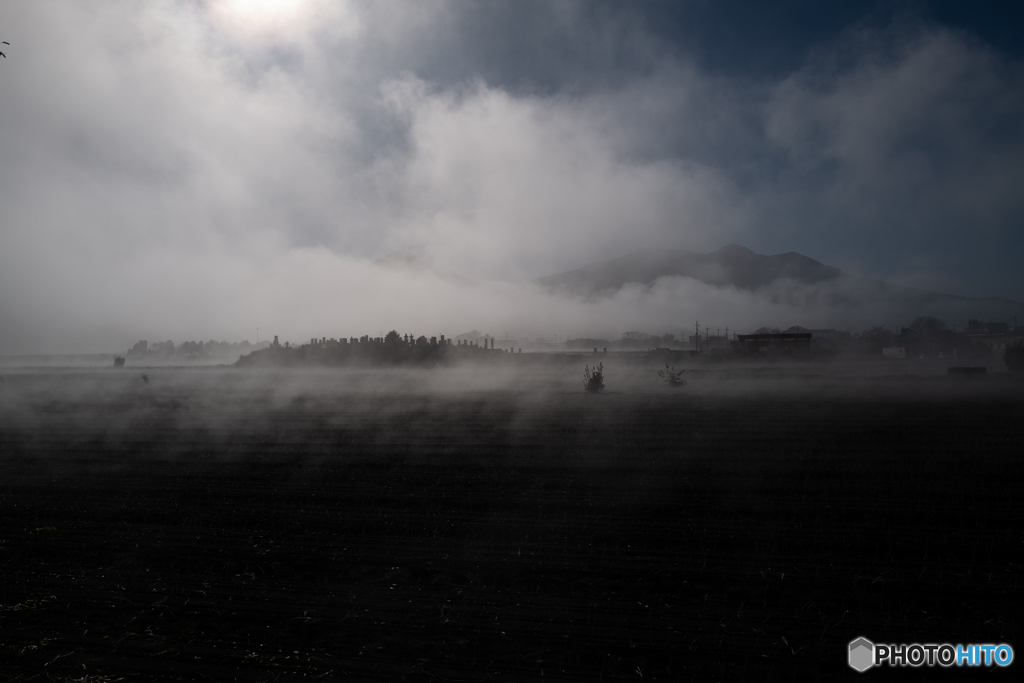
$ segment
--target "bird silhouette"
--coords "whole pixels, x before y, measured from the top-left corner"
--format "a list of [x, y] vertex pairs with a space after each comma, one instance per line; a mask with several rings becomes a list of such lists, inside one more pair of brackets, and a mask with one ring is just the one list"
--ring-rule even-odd
[[144, 372], [141, 376], [142, 380], [143, 378], [144, 383], [148, 383], [149, 382], [149, 378], [148, 377]]

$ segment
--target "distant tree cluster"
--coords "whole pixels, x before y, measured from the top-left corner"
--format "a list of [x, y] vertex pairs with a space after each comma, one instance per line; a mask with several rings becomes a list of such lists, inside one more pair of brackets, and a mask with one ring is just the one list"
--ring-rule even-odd
[[[893, 330], [883, 326], [875, 326], [858, 333], [843, 332], [836, 330], [811, 330], [800, 327], [792, 327], [780, 333], [812, 333], [810, 349], [817, 354], [835, 354], [840, 353], [864, 356], [884, 356], [884, 349], [903, 349], [898, 357], [915, 358], [942, 358], [970, 360], [986, 360], [994, 357], [994, 352], [1021, 336], [1019, 329], [1012, 329], [1005, 323], [992, 322], [986, 323], [971, 319], [962, 331], [953, 330], [943, 321], [933, 316], [920, 316], [907, 326]], [[761, 327], [754, 334], [780, 334], [779, 328]]]
[[[206, 341], [187, 341], [176, 346], [174, 342], [170, 340], [151, 344], [146, 340], [140, 340], [125, 354], [129, 358], [154, 361], [165, 360], [196, 361], [211, 360], [232, 360], [258, 348], [246, 341], [234, 343], [212, 340]], [[259, 349], [269, 344], [265, 342], [260, 344]]]
[[954, 332], [940, 319], [930, 316], [917, 317], [908, 327], [903, 327], [897, 332], [881, 327], [873, 327], [854, 337], [851, 342], [853, 351], [868, 355], [882, 355], [882, 348], [903, 347], [907, 357], [954, 357], [966, 359], [986, 359], [992, 357], [992, 351], [990, 347], [966, 334]]
[[455, 340], [451, 339], [401, 334], [393, 329], [383, 337], [329, 338], [311, 339], [308, 344], [293, 346], [289, 343], [281, 344], [276, 339], [267, 348], [252, 352], [239, 358], [236, 364], [241, 367], [267, 366], [334, 365], [407, 365], [412, 366], [440, 364], [455, 360], [507, 353], [503, 350], [493, 348], [493, 339], [485, 338], [478, 341], [466, 339]]
[[[381, 337], [319, 338], [300, 345], [273, 343], [262, 349], [222, 342], [187, 342], [176, 347], [169, 341], [149, 346], [142, 340], [129, 352], [128, 356], [151, 355], [189, 359], [201, 359], [238, 352], [240, 366], [335, 365], [357, 364], [374, 365], [429, 365], [470, 358], [494, 358], [514, 350], [511, 345], [519, 343], [535, 351], [606, 351], [641, 355], [659, 350], [695, 350], [670, 331], [659, 335], [633, 330], [622, 333], [618, 340], [584, 337], [553, 344], [550, 340], [511, 339], [499, 344], [510, 348], [494, 348], [498, 340], [475, 330], [450, 338], [398, 333], [394, 330]], [[834, 354], [917, 358], [988, 359], [1021, 336], [1018, 329], [1008, 330], [1006, 323], [981, 323], [972, 319], [965, 330], [957, 332], [935, 317], [923, 316], [896, 331], [881, 327], [873, 327], [860, 333], [827, 329], [812, 330], [796, 326], [782, 331], [773, 327], [762, 327], [754, 334], [799, 335], [808, 355], [826, 357]], [[726, 335], [709, 336], [707, 327], [698, 351], [713, 350], [713, 362], [725, 362], [735, 356], [750, 356], [750, 342], [733, 341]], [[679, 372], [667, 367], [660, 377], [671, 386], [686, 385]], [[1007, 355], [1009, 366], [1018, 351], [1010, 351]], [[774, 338], [764, 341], [771, 348]], [[899, 352], [882, 352], [895, 347]], [[759, 355], [765, 348], [754, 349]]]
[[675, 335], [667, 332], [662, 335], [654, 335], [637, 331], [629, 331], [622, 334], [619, 340], [611, 341], [600, 338], [586, 338], [570, 339], [565, 342], [566, 349], [579, 349], [608, 348], [614, 350], [637, 350], [662, 347], [671, 347], [680, 344]]
[[661, 335], [654, 335], [636, 331], [629, 331], [622, 334], [619, 341], [615, 346], [621, 349], [631, 349], [667, 347], [671, 347], [677, 343], [676, 336], [672, 333], [667, 332]]

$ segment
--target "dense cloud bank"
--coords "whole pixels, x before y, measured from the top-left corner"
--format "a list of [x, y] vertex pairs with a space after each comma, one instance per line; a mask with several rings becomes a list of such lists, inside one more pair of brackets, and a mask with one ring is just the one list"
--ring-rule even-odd
[[[901, 312], [836, 309], [832, 297], [809, 291], [742, 292], [677, 278], [590, 303], [543, 292], [521, 281], [619, 255], [640, 245], [710, 250], [733, 241], [765, 253], [796, 250], [857, 273], [966, 294], [1024, 298], [1020, 268], [1024, 136], [1021, 65], [963, 33], [905, 18], [879, 29], [856, 28], [810, 50], [801, 67], [780, 75], [746, 77], [705, 69], [633, 12], [589, 3], [430, 4], [166, 0], [102, 4], [50, 1], [5, 6], [1, 13], [7, 55], [0, 74], [0, 351], [117, 350], [141, 338], [254, 338], [255, 329], [286, 339], [362, 335], [399, 327], [428, 335], [476, 329], [520, 335], [615, 336], [627, 329], [683, 330], [695, 319], [736, 327], [882, 324]], [[479, 283], [472, 287], [375, 268], [371, 261], [402, 247]]]

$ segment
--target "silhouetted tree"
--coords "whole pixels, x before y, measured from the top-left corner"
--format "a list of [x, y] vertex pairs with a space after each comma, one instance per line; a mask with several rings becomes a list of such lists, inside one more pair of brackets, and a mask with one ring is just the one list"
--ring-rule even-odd
[[942, 332], [948, 330], [948, 326], [941, 320], [932, 316], [922, 316], [915, 319], [908, 327], [916, 332], [920, 332], [931, 335], [937, 334]]
[[148, 341], [144, 340], [139, 340], [127, 353], [128, 356], [144, 356], [148, 351]]
[[917, 355], [933, 355], [946, 353], [952, 354], [957, 347], [957, 337], [942, 320], [931, 316], [922, 316], [914, 320], [909, 327], [902, 330], [897, 341], [892, 342], [896, 345], [905, 347], [908, 354]]
[[895, 335], [890, 331], [883, 327], [875, 326], [864, 332], [863, 337], [867, 345], [867, 350], [874, 355], [881, 355], [883, 348], [887, 348], [893, 346], [896, 339]]

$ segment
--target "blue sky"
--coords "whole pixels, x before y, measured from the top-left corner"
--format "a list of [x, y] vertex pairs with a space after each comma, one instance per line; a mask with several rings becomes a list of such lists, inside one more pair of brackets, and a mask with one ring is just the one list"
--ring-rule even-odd
[[897, 20], [944, 27], [963, 32], [1010, 58], [1020, 59], [1022, 48], [1019, 27], [1024, 18], [1024, 8], [1013, 2], [902, 1], [867, 0], [845, 3], [824, 3], [808, 1], [788, 1], [765, 3], [724, 0], [720, 2], [661, 2], [643, 3], [649, 10], [647, 24], [653, 33], [676, 45], [682, 53], [697, 59], [704, 68], [740, 74], [780, 75], [800, 68], [813, 48], [832, 43], [843, 33], [854, 28], [884, 29]]
[[[656, 81], [668, 98], [675, 87], [696, 89], [709, 100], [696, 132], [680, 133], [690, 122], [672, 118], [692, 111], [666, 102], [662, 117], [635, 115], [634, 124], [660, 129], [628, 152], [683, 163], [696, 161], [723, 173], [740, 195], [733, 200], [758, 202], [744, 229], [728, 236], [763, 253], [797, 250], [864, 275], [973, 295], [1024, 298], [1024, 281], [1015, 263], [1024, 251], [1024, 213], [1011, 188], [1001, 195], [991, 187], [1021, 178], [1021, 26], [1024, 10], [1014, 3], [895, 2], [656, 2], [586, 4], [570, 22], [558, 23], [543, 3], [488, 3], [460, 17], [460, 59], [425, 62], [422, 76], [435, 82], [457, 82], [480, 76], [491, 86], [526, 95], [587, 97]], [[789, 116], [803, 116], [792, 136], [782, 139], [771, 126]], [[989, 183], [991, 192], [975, 186], [972, 196], [953, 198], [963, 187], [961, 174], [975, 184]], [[822, 201], [827, 195], [850, 195], [851, 205]], [[781, 193], [780, 202], [754, 200], [758, 193]], [[868, 177], [889, 174], [891, 183], [873, 186]], [[857, 110], [856, 101], [873, 98], [876, 109]], [[674, 67], [691, 73], [656, 78]], [[734, 125], [723, 131], [714, 122], [724, 117]], [[702, 238], [695, 248], [712, 248], [715, 240]], [[677, 246], [689, 246], [682, 230]]]
[[[1024, 63], [1019, 38], [1022, 11], [1010, 3], [622, 2], [329, 2], [318, 0], [165, 0], [98, 3], [46, 0], [0, 7], [0, 31], [8, 58], [0, 64], [0, 350], [37, 348], [43, 339], [95, 348], [122, 338], [244, 338], [259, 320], [308, 338], [333, 304], [327, 291], [362, 281], [366, 262], [408, 248], [438, 266], [484, 282], [518, 283], [647, 246], [709, 251], [734, 242], [766, 254], [797, 251], [857, 275], [966, 295], [1024, 298]], [[460, 315], [472, 306], [437, 304], [392, 309], [391, 319], [420, 312], [481, 329]], [[376, 327], [375, 308], [350, 306], [343, 315]]]

